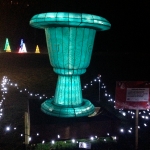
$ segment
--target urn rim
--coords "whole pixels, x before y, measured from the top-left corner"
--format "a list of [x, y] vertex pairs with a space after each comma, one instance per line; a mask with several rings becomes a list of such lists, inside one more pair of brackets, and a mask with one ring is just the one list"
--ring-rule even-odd
[[32, 27], [39, 28], [43, 29], [51, 27], [74, 27], [91, 28], [100, 31], [102, 31], [110, 29], [111, 25], [109, 22], [109, 21], [102, 17], [96, 15], [83, 13], [79, 13], [63, 12], [46, 12], [48, 13], [43, 13], [37, 14], [32, 17], [30, 21], [30, 24]]

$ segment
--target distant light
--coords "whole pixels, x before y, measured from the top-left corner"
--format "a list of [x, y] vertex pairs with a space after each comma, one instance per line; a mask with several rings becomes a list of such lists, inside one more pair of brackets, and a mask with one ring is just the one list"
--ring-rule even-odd
[[31, 137], [29, 137], [29, 141], [31, 141]]
[[50, 142], [53, 144], [56, 142], [53, 140]]
[[23, 134], [20, 135], [23, 136]]
[[75, 143], [75, 139], [72, 139], [72, 143]]
[[89, 138], [92, 140], [94, 140], [94, 137]]
[[149, 119], [149, 117], [147, 116], [144, 118]]
[[10, 131], [10, 127], [8, 127], [10, 126], [6, 127], [6, 131]]
[[43, 140], [42, 143], [43, 144], [46, 142]]
[[37, 136], [39, 136], [39, 133], [37, 133]]
[[115, 140], [118, 138], [116, 136], [112, 136], [112, 139]]
[[121, 114], [124, 116], [126, 116], [126, 113], [124, 112]]
[[16, 127], [14, 127], [14, 130], [16, 130]]
[[60, 138], [60, 135], [57, 135], [58, 138]]
[[129, 133], [131, 133], [131, 130], [128, 130]]
[[120, 129], [120, 133], [121, 131], [123, 134], [124, 130], [125, 129]]
[[103, 140], [106, 141], [106, 139]]
[[109, 133], [106, 134], [109, 136]]

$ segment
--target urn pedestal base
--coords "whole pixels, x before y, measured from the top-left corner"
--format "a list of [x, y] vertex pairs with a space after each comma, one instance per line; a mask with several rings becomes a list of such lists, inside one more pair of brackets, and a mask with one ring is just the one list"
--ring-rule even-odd
[[79, 106], [73, 106], [71, 107], [58, 105], [54, 104], [54, 100], [52, 99], [48, 100], [46, 100], [41, 106], [41, 110], [45, 113], [52, 116], [61, 117], [69, 118], [72, 117], [82, 117], [91, 115], [93, 112], [94, 114], [95, 108], [94, 106], [89, 100], [83, 99], [83, 103]]

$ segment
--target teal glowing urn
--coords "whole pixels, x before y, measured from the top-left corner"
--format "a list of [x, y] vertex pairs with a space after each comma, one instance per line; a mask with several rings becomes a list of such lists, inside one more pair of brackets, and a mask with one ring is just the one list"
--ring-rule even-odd
[[94, 105], [88, 100], [82, 98], [82, 93], [80, 79], [80, 75], [86, 72], [86, 68], [89, 66], [94, 43], [94, 39], [96, 31], [102, 31], [110, 29], [111, 25], [105, 18], [94, 15], [81, 13], [56, 12], [50, 12], [48, 13], [44, 13], [38, 14], [32, 17], [30, 21], [30, 25], [36, 28], [45, 29], [46, 39], [48, 51], [50, 62], [53, 67], [54, 72], [58, 74], [58, 79], [56, 88], [54, 98], [46, 100], [41, 106], [41, 110], [46, 114], [58, 117], [79, 117], [88, 116], [94, 113], [95, 109]]

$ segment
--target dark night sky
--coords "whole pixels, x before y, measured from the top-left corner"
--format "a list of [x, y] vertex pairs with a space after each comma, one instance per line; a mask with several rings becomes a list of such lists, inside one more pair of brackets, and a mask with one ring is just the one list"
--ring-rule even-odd
[[34, 51], [37, 44], [41, 47], [41, 51], [45, 51], [46, 43], [44, 30], [37, 29], [30, 27], [29, 22], [32, 16], [38, 13], [51, 12], [55, 12], [59, 11], [64, 12], [80, 12], [93, 14], [101, 16], [105, 18], [110, 22], [112, 26], [110, 30], [102, 32], [97, 32], [95, 40], [94, 51], [121, 52], [119, 51], [128, 52], [133, 52], [137, 51], [144, 52], [148, 52], [150, 48], [149, 43], [150, 39], [149, 34], [150, 36], [150, 6], [148, 2], [150, 0], [141, 1], [141, 2], [130, 0], [122, 1], [114, 0], [116, 1], [108, 0], [110, 1], [104, 0], [106, 1], [96, 0], [1, 0], [0, 3], [0, 52], [4, 46], [6, 37], [9, 38], [10, 46], [12, 47], [12, 51], [16, 51], [20, 43], [20, 39], [23, 38], [25, 43], [27, 47], [27, 51]]

